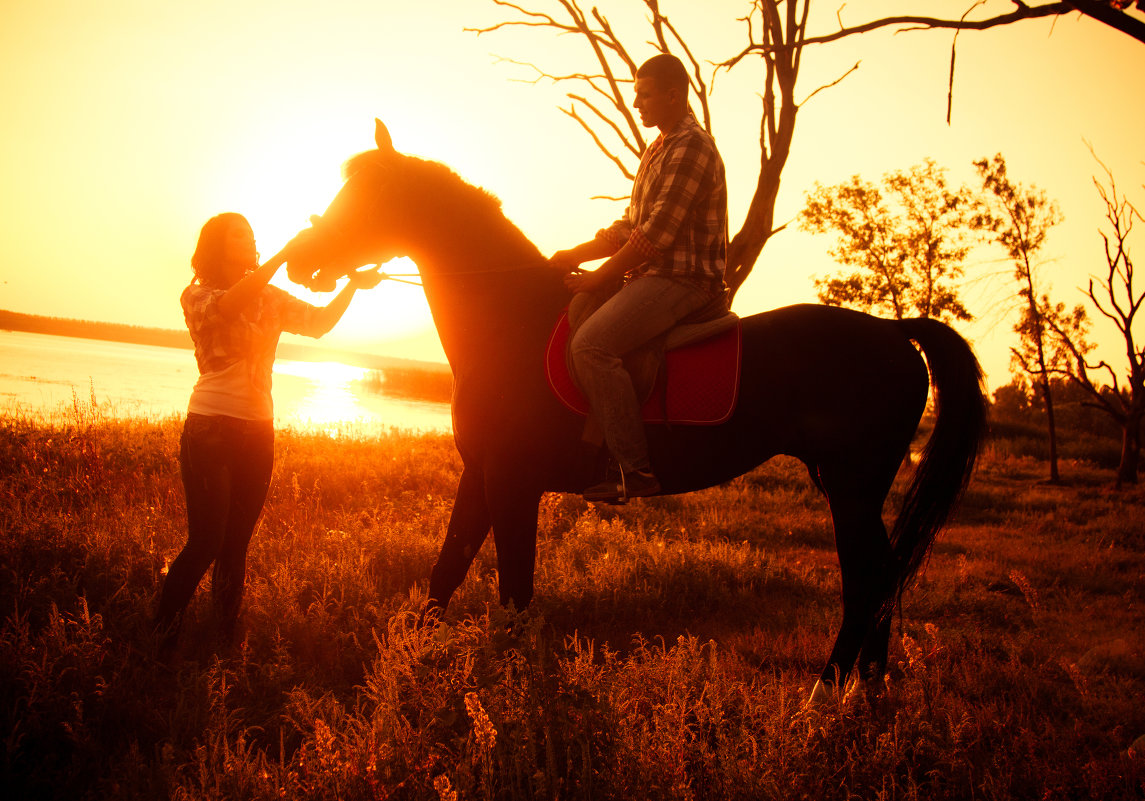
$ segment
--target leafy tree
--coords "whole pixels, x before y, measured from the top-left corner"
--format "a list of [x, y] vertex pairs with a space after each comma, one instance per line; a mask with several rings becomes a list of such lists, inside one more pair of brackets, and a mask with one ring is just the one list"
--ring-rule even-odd
[[1061, 304], [1051, 304], [1047, 294], [1041, 289], [1036, 258], [1051, 228], [1062, 219], [1057, 207], [1039, 190], [1018, 185], [1008, 177], [1004, 158], [999, 153], [991, 159], [980, 159], [974, 163], [982, 180], [985, 193], [981, 218], [991, 229], [997, 242], [1002, 245], [1013, 263], [1022, 313], [1014, 331], [1019, 334], [1019, 344], [1011, 349], [1012, 363], [1030, 378], [1038, 389], [1045, 407], [1049, 445], [1050, 480], [1056, 482], [1060, 480], [1056, 427], [1050, 371], [1062, 369], [1069, 355], [1065, 349], [1053, 343], [1047, 333], [1050, 319], [1072, 329], [1080, 342], [1085, 322], [1084, 310], [1078, 308], [1069, 316]]
[[[1117, 474], [1117, 486], [1137, 483], [1143, 421], [1145, 421], [1145, 348], [1134, 330], [1140, 319], [1138, 315], [1145, 301], [1145, 290], [1134, 286], [1134, 266], [1127, 244], [1135, 222], [1143, 221], [1141, 213], [1118, 192], [1112, 175], [1106, 170], [1108, 187], [1095, 180], [1095, 184], [1106, 207], [1106, 220], [1109, 231], [1102, 232], [1107, 271], [1101, 280], [1090, 279], [1085, 293], [1093, 307], [1116, 326], [1122, 337], [1126, 356], [1126, 367], [1123, 384], [1115, 367], [1103, 360], [1091, 364], [1088, 358], [1091, 349], [1077, 323], [1078, 313], [1064, 319], [1052, 317], [1047, 320], [1056, 341], [1069, 355], [1067, 367], [1059, 371], [1089, 395], [1090, 404], [1106, 413], [1116, 421], [1122, 432], [1122, 452]], [[1103, 374], [1109, 379], [1109, 386], [1098, 386], [1094, 373]]]
[[816, 279], [818, 298], [823, 303], [889, 314], [898, 320], [910, 316], [969, 321], [972, 316], [958, 297], [955, 284], [962, 275], [965, 257], [985, 226], [968, 188], [950, 189], [943, 170], [927, 159], [923, 164], [884, 175], [881, 188], [854, 175], [848, 182], [833, 186], [815, 184], [799, 217], [801, 228], [814, 233], [836, 233], [837, 245], [829, 252], [840, 263], [855, 270], [843, 277]]
[[1009, 384], [1001, 387], [994, 391], [991, 412], [991, 419], [1023, 420], [1029, 415], [1030, 409], [1028, 386], [1023, 376], [1014, 376]]

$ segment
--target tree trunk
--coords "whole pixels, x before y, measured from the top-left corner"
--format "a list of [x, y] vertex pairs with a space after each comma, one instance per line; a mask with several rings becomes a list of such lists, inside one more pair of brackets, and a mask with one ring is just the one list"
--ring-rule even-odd
[[1123, 438], [1121, 456], [1117, 473], [1116, 488], [1120, 489], [1124, 484], [1137, 485], [1137, 479], [1140, 445], [1140, 436], [1141, 418], [1127, 419], [1123, 425]]
[[1042, 392], [1047, 416], [1047, 423], [1050, 467], [1050, 481], [1054, 483], [1060, 482], [1060, 476], [1058, 464], [1058, 459], [1055, 416], [1051, 389], [1045, 372], [1043, 372]]
[[765, 163], [744, 223], [739, 231], [729, 243], [725, 274], [725, 281], [729, 287], [731, 300], [750, 274], [764, 246], [773, 232], [775, 198], [778, 190], [778, 179], [772, 180]]
[[774, 233], [775, 206], [783, 170], [790, 153], [798, 109], [794, 96], [809, 5], [807, 1], [800, 10], [792, 1], [781, 16], [777, 3], [761, 4], [764, 42], [783, 44], [780, 49], [765, 55], [766, 75], [762, 97], [763, 107], [760, 124], [760, 172], [749, 208], [741, 229], [729, 240], [725, 276], [732, 300], [751, 272], [764, 246]]

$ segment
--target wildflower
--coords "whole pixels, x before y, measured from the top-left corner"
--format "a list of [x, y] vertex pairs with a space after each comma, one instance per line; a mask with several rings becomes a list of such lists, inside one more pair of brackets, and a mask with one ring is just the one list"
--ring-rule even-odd
[[457, 792], [451, 785], [450, 781], [447, 775], [443, 773], [434, 778], [433, 784], [435, 789], [438, 794], [439, 801], [457, 801]]
[[1059, 660], [1059, 664], [1070, 678], [1079, 694], [1085, 697], [1088, 693], [1088, 682], [1085, 676], [1082, 672], [1078, 664], [1072, 662], [1065, 657], [1063, 657]]
[[464, 700], [467, 712], [473, 723], [473, 732], [479, 753], [484, 755], [489, 753], [495, 745], [496, 737], [496, 731], [492, 724], [488, 715], [481, 704], [476, 692], [470, 692], [465, 695]]
[[1032, 609], [1036, 612], [1039, 608], [1039, 598], [1036, 590], [1024, 574], [1016, 570], [1009, 572], [1009, 577], [1020, 590]]
[[956, 563], [956, 568], [960, 584], [964, 584], [968, 582], [971, 573], [969, 564], [965, 554], [959, 554]]
[[[914, 668], [922, 661], [923, 655], [922, 649], [912, 637], [904, 632], [902, 636], [902, 643], [904, 652], [907, 658], [907, 666]], [[899, 667], [903, 667], [902, 662]]]

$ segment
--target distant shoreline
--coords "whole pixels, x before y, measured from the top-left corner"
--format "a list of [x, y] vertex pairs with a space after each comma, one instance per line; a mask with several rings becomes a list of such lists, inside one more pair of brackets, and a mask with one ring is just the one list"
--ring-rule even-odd
[[[189, 350], [194, 347], [187, 331], [127, 325], [123, 324], [50, 317], [0, 310], [0, 330], [16, 331], [174, 348]], [[279, 343], [278, 356], [289, 360], [314, 362], [333, 361], [373, 370], [397, 369], [435, 373], [449, 373], [448, 365], [432, 362], [368, 354], [355, 351], [300, 345], [292, 343]]]

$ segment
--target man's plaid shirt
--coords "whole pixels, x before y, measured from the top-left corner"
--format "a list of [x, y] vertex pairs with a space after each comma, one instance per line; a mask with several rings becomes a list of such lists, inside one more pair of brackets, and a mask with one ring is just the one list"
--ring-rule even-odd
[[660, 136], [644, 153], [634, 184], [629, 206], [622, 218], [596, 234], [618, 250], [626, 243], [632, 243], [648, 260], [632, 272], [636, 275], [653, 275], [687, 280], [715, 293], [723, 291], [727, 241], [727, 193], [724, 166], [713, 140], [690, 113], [669, 132]]

